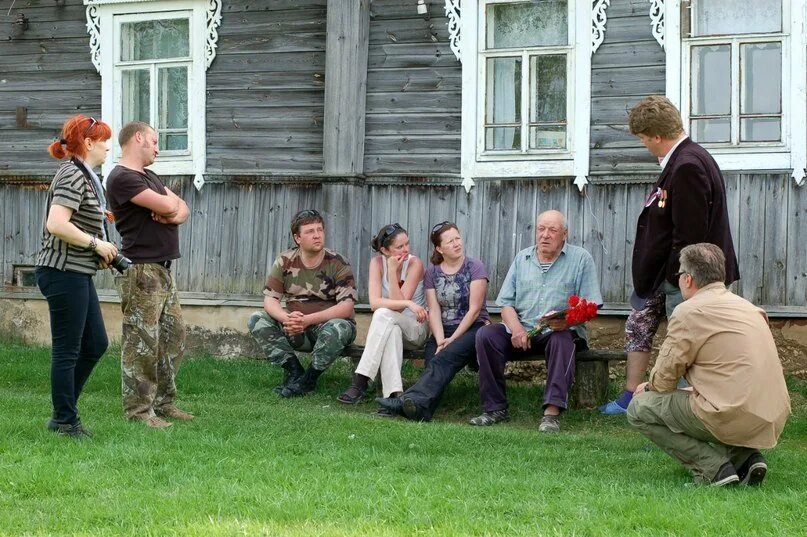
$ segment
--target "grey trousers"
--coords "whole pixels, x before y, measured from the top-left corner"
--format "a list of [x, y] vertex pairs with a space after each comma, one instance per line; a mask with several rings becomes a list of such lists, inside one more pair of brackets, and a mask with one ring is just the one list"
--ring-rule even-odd
[[756, 449], [727, 445], [722, 443], [712, 435], [691, 409], [689, 391], [678, 390], [668, 393], [648, 392], [634, 397], [628, 408], [627, 417], [629, 423], [689, 470], [696, 482], [710, 483], [722, 465], [730, 461], [736, 468], [745, 462]]

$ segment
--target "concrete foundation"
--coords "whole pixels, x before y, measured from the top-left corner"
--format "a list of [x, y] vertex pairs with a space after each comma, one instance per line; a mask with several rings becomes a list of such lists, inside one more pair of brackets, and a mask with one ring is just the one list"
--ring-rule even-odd
[[[187, 354], [208, 354], [222, 358], [247, 357], [260, 358], [261, 352], [246, 330], [247, 319], [257, 308], [252, 306], [207, 305], [183, 305], [184, 318], [188, 329]], [[42, 299], [32, 298], [1, 298], [0, 303], [0, 338], [32, 345], [50, 346], [49, 316], [46, 302]], [[785, 371], [797, 377], [807, 379], [807, 319], [775, 319], [770, 323]], [[622, 349], [625, 317], [602, 316], [589, 323], [590, 347], [602, 349]], [[121, 314], [119, 304], [111, 300], [101, 303], [109, 339], [114, 344], [120, 342], [121, 330]], [[523, 363], [513, 367], [512, 375], [526, 379], [541, 376], [542, 363]], [[363, 345], [371, 317], [370, 313], [358, 313], [357, 318], [357, 343]], [[656, 349], [663, 339], [666, 327], [663, 323], [656, 341]]]

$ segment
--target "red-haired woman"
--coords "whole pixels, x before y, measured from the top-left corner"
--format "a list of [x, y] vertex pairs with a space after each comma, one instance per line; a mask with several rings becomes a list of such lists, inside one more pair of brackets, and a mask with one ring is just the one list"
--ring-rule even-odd
[[53, 158], [64, 159], [49, 187], [42, 245], [36, 263], [37, 284], [49, 305], [52, 341], [51, 390], [53, 414], [47, 425], [48, 429], [62, 435], [79, 438], [91, 435], [80, 422], [77, 409], [77, 400], [95, 365], [107, 349], [108, 341], [96, 291], [92, 279], [98, 268], [104, 268], [117, 256], [117, 247], [106, 240], [104, 221], [106, 203], [101, 183], [93, 170], [106, 159], [112, 129], [106, 124], [88, 116], [76, 115], [65, 122], [60, 140], [52, 143], [48, 149]]

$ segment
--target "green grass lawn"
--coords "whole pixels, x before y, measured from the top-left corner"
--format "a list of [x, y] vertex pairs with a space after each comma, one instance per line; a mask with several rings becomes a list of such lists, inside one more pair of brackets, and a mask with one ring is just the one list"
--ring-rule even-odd
[[[564, 416], [562, 434], [546, 436], [536, 433], [540, 388], [522, 385], [509, 388], [513, 422], [489, 428], [472, 428], [463, 422], [479, 411], [475, 376], [463, 374], [455, 380], [434, 423], [418, 423], [373, 417], [374, 403], [344, 408], [334, 398], [347, 384], [351, 368], [343, 362], [325, 374], [314, 396], [283, 401], [270, 390], [281, 379], [279, 370], [259, 361], [221, 361], [205, 357], [185, 361], [178, 378], [181, 406], [197, 415], [197, 419], [159, 432], [121, 418], [119, 364], [113, 351], [106, 356], [91, 379], [80, 404], [83, 420], [96, 436], [81, 443], [44, 430], [49, 413], [49, 350], [0, 344], [0, 535], [155, 535], [514, 535], [804, 535], [807, 527], [807, 382], [790, 381], [794, 412], [777, 448], [766, 454], [771, 468], [762, 488], [709, 489], [689, 487], [686, 471], [628, 427], [623, 417], [603, 417], [591, 411], [573, 411]], [[418, 371], [406, 370], [411, 381]]]

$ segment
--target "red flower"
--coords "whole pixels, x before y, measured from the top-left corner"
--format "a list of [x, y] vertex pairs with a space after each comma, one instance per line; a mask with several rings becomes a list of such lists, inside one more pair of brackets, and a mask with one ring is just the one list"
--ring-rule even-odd
[[571, 295], [568, 299], [568, 304], [573, 308], [577, 306], [580, 301], [579, 297], [575, 295]]

